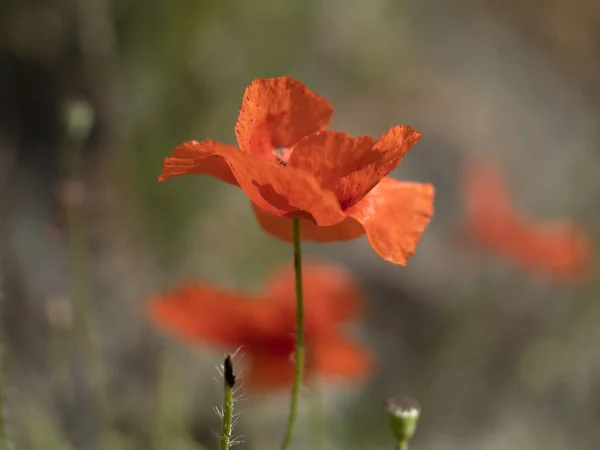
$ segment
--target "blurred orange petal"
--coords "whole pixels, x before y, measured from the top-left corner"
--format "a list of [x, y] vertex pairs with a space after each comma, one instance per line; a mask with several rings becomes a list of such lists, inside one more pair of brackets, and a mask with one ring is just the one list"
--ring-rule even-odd
[[591, 261], [591, 245], [583, 231], [570, 221], [552, 221], [532, 222], [523, 217], [510, 201], [508, 189], [502, 172], [499, 166], [488, 160], [467, 161], [463, 173], [462, 185], [468, 227], [480, 244], [510, 259], [525, 269], [550, 274], [558, 280], [573, 282], [581, 280], [587, 274]]
[[581, 232], [574, 236], [566, 239], [556, 251], [557, 256], [551, 259], [552, 263], [552, 270], [558, 278], [568, 282], [581, 282], [590, 276], [591, 271], [592, 261], [592, 246], [590, 241]]
[[256, 205], [272, 215], [287, 217], [302, 217], [314, 220], [316, 224], [327, 226], [336, 224], [344, 220], [345, 216], [340, 207], [334, 194], [321, 188], [313, 176], [300, 170], [273, 163], [253, 154], [240, 152], [232, 146], [227, 146], [210, 141], [199, 142], [191, 141], [176, 148], [173, 156], [165, 159], [160, 181], [183, 174], [201, 173], [211, 175], [233, 184], [238, 184]]
[[511, 205], [508, 193], [508, 188], [504, 175], [497, 164], [488, 159], [484, 159], [477, 161], [468, 161], [463, 168], [462, 177], [463, 191], [469, 195], [465, 196], [466, 207], [475, 210], [479, 210], [484, 209], [490, 211], [507, 211], [511, 209]]
[[[294, 367], [292, 360], [295, 349], [294, 331], [296, 326], [295, 295], [295, 272], [291, 266], [286, 266], [272, 274], [265, 284], [264, 292], [256, 297], [202, 283], [189, 283], [152, 300], [148, 307], [148, 314], [155, 324], [172, 332], [179, 337], [195, 343], [203, 343], [226, 347], [231, 351], [241, 346], [248, 365], [244, 370], [242, 376], [250, 390], [273, 390], [288, 386], [293, 381]], [[306, 376], [319, 375], [326, 377], [355, 379], [365, 376], [368, 352], [342, 337], [335, 327], [338, 323], [361, 317], [363, 311], [362, 292], [354, 282], [350, 274], [340, 267], [325, 262], [309, 261], [303, 265], [303, 284], [305, 299]]]
[[479, 239], [491, 245], [508, 246], [511, 238], [506, 232], [507, 227], [516, 231], [519, 220], [509, 200], [508, 189], [502, 173], [497, 165], [488, 160], [483, 160], [479, 162], [470, 162], [465, 165], [462, 176], [463, 196], [465, 206], [469, 219], [471, 230]]
[[[339, 266], [323, 262], [307, 261], [302, 268], [305, 315], [307, 325], [311, 328], [326, 329], [337, 323], [359, 318], [363, 315], [363, 293], [349, 272]], [[283, 303], [290, 306], [295, 314], [295, 272], [293, 266], [289, 265], [274, 272], [265, 283], [265, 297], [273, 301]]]
[[334, 110], [327, 100], [312, 92], [301, 82], [287, 76], [275, 78], [261, 78], [254, 80], [245, 92], [236, 126], [236, 135], [239, 147], [243, 152], [249, 152], [264, 156], [270, 156], [274, 150], [280, 147], [289, 147], [305, 136], [324, 129], [328, 125]]
[[430, 184], [402, 182], [386, 177], [356, 205], [345, 211], [347, 215], [357, 220], [364, 228], [372, 248], [384, 259], [393, 263], [405, 265], [408, 257], [413, 254], [425, 228], [432, 218], [434, 210], [433, 203], [434, 187]]
[[264, 322], [264, 312], [262, 308], [262, 302], [254, 300], [250, 297], [204, 284], [186, 284], [171, 292], [155, 298], [148, 306], [148, 313], [151, 319], [158, 325], [165, 328], [184, 339], [192, 341], [200, 341], [232, 347], [237, 347], [245, 343], [248, 334], [253, 332], [254, 328], [260, 328]]
[[242, 379], [246, 388], [253, 391], [268, 391], [275, 390], [287, 387], [292, 384], [294, 376], [294, 365], [291, 352], [285, 355], [275, 354], [267, 352], [253, 352], [249, 357], [250, 359], [248, 364], [243, 370], [242, 375]]
[[397, 167], [403, 157], [409, 150], [421, 138], [421, 133], [408, 126], [395, 126], [385, 133], [376, 141], [368, 136], [364, 136], [353, 138], [345, 133], [333, 131], [325, 131], [313, 134], [304, 138], [294, 147], [288, 162], [289, 167], [297, 167], [314, 175], [323, 188], [334, 192], [344, 210], [354, 205], [361, 199], [384, 177]]
[[[354, 219], [348, 217], [337, 225], [327, 226], [318, 226], [307, 220], [300, 219], [301, 229], [301, 239], [318, 242], [325, 243], [355, 239], [364, 234], [364, 228]], [[274, 216], [253, 205], [253, 208], [257, 221], [263, 230], [272, 236], [285, 241], [292, 242], [293, 238], [292, 231], [292, 221], [288, 218]]]
[[314, 371], [326, 379], [363, 380], [370, 376], [372, 372], [374, 363], [374, 356], [367, 348], [360, 346], [349, 340], [339, 333], [335, 332], [331, 332], [327, 336], [323, 336], [317, 341], [312, 349], [311, 359], [314, 366]]
[[532, 225], [519, 227], [518, 242], [505, 249], [507, 255], [512, 257], [523, 266], [532, 270], [541, 271], [546, 271], [559, 280], [567, 282], [576, 282], [581, 281], [588, 275], [591, 262], [591, 245], [584, 232], [569, 222]]

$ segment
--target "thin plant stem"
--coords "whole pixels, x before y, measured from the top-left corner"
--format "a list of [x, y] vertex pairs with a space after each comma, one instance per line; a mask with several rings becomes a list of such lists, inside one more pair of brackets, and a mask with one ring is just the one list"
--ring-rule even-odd
[[8, 450], [8, 440], [6, 435], [5, 418], [5, 411], [4, 404], [5, 400], [4, 389], [4, 352], [2, 346], [5, 346], [4, 339], [4, 327], [3, 316], [0, 310], [0, 450]]
[[397, 450], [408, 450], [408, 441], [406, 440], [401, 440], [397, 441]]
[[228, 450], [230, 446], [231, 435], [232, 431], [233, 400], [232, 388], [231, 388], [224, 382], [225, 387], [224, 390], [224, 395], [223, 414], [221, 434], [219, 444], [219, 450]]
[[157, 404], [155, 408], [155, 417], [153, 431], [153, 441], [152, 450], [159, 450], [165, 448], [166, 442], [173, 436], [185, 433], [184, 432], [181, 418], [180, 393], [173, 369], [174, 364], [173, 359], [169, 353], [163, 349], [158, 357]]
[[313, 445], [315, 450], [326, 450], [328, 446], [327, 435], [325, 424], [325, 415], [323, 398], [316, 382], [314, 379], [311, 391], [311, 412], [310, 417], [311, 421], [312, 433], [314, 441]]
[[[4, 376], [7, 370], [6, 364], [8, 350], [5, 332], [4, 311], [4, 305], [6, 301], [3, 290], [3, 272], [5, 260], [2, 258], [2, 249], [4, 242], [0, 242], [0, 450], [6, 450], [10, 447], [6, 431], [6, 409], [5, 386], [6, 381]], [[16, 153], [15, 149], [8, 145], [5, 152], [7, 157], [3, 159], [3, 164], [0, 170], [0, 189], [4, 192], [9, 192], [8, 185], [11, 178], [10, 175], [14, 167], [16, 159]], [[0, 236], [7, 235], [4, 224], [8, 223], [5, 216], [8, 209], [7, 205], [8, 195], [4, 195], [0, 203]], [[10, 369], [15, 369], [13, 365]]]
[[[89, 256], [86, 246], [85, 226], [81, 209], [81, 199], [73, 199], [65, 201], [68, 256], [67, 254], [74, 319], [74, 334], [79, 355], [83, 356], [87, 371], [88, 385], [102, 425], [101, 440], [105, 439], [110, 417], [109, 397], [106, 391], [108, 375], [99, 330], [95, 327], [92, 308], [94, 299], [91, 284], [91, 278], [87, 264]], [[93, 118], [83, 103], [69, 103], [65, 106], [66, 128], [61, 151], [62, 175], [70, 184], [68, 188], [81, 189], [82, 163], [81, 148], [91, 129]], [[106, 447], [104, 441], [101, 446]]]
[[108, 412], [107, 396], [103, 390], [106, 384], [106, 371], [101, 343], [97, 331], [94, 327], [91, 308], [92, 304], [90, 282], [86, 265], [87, 256], [84, 250], [82, 223], [79, 213], [75, 208], [69, 208], [68, 214], [69, 252], [70, 265], [72, 280], [72, 290], [74, 297], [75, 328], [82, 347], [81, 350], [87, 359], [89, 372], [96, 379], [90, 380], [91, 384], [92, 394], [96, 399], [98, 411], [106, 419]]
[[222, 414], [222, 425], [219, 443], [219, 450], [228, 450], [231, 444], [231, 440], [233, 424], [233, 389], [235, 382], [235, 378], [233, 374], [231, 359], [231, 355], [228, 355], [223, 366], [224, 390], [224, 398]]
[[302, 261], [300, 231], [300, 222], [298, 218], [293, 218], [293, 225], [294, 264], [296, 284], [296, 320], [297, 318], [296, 331], [295, 370], [293, 383], [289, 417], [286, 432], [281, 446], [281, 450], [287, 450], [291, 443], [297, 419], [298, 411], [299, 395], [302, 384], [304, 372], [304, 311], [302, 281]]
[[168, 369], [169, 360], [165, 352], [161, 352], [156, 359], [158, 372], [157, 381], [157, 404], [155, 407], [155, 421], [153, 429], [153, 450], [159, 450], [163, 445], [163, 441], [166, 434], [165, 430], [167, 423], [166, 404], [168, 388], [169, 388]]
[[53, 325], [48, 340], [47, 354], [49, 358], [49, 363], [52, 368], [53, 376], [55, 385], [62, 398], [68, 398], [71, 402], [73, 394], [71, 387], [74, 383], [72, 375], [68, 370], [67, 359], [68, 340], [70, 331]]

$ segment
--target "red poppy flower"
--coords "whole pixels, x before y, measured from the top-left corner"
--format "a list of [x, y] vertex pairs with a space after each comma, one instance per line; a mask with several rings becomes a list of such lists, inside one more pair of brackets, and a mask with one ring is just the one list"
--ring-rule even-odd
[[508, 191], [503, 175], [498, 166], [488, 161], [472, 162], [467, 164], [463, 174], [463, 194], [465, 201], [467, 221], [470, 230], [480, 244], [512, 260], [524, 268], [529, 270], [548, 273], [560, 280], [575, 281], [585, 275], [590, 263], [590, 244], [583, 232], [571, 220], [534, 222], [522, 216], [510, 202]]
[[[267, 282], [263, 292], [257, 295], [249, 295], [206, 284], [195, 283], [183, 285], [171, 292], [154, 299], [150, 304], [149, 313], [154, 322], [191, 342], [218, 345], [229, 351], [242, 347], [249, 365], [243, 370], [243, 377], [247, 388], [255, 390], [271, 390], [288, 386], [293, 381], [294, 365], [291, 359], [295, 349], [294, 331], [296, 322], [295, 299], [295, 280], [294, 269], [287, 268], [275, 272]], [[373, 362], [369, 351], [346, 338], [336, 326], [359, 318], [362, 313], [362, 295], [347, 273], [337, 267], [322, 263], [314, 263], [303, 266], [303, 281], [305, 300], [306, 373], [319, 375], [323, 378], [337, 380], [361, 380], [368, 376]]]
[[325, 242], [353, 239], [366, 234], [374, 250], [383, 258], [391, 262], [404, 265], [408, 257], [413, 254], [426, 226], [432, 218], [434, 189], [431, 184], [405, 183], [387, 177], [422, 134], [408, 126], [394, 126], [376, 140], [366, 136], [353, 138], [342, 132], [324, 131], [334, 111], [327, 101], [308, 89], [300, 82], [288, 77], [267, 79], [257, 79], [246, 89], [235, 129], [239, 148], [212, 141], [191, 141], [178, 146], [171, 157], [165, 159], [159, 181], [186, 174], [206, 174], [242, 188], [252, 202], [259, 223], [267, 233], [284, 240], [291, 240], [292, 229], [289, 218], [302, 218], [301, 233], [302, 239]]

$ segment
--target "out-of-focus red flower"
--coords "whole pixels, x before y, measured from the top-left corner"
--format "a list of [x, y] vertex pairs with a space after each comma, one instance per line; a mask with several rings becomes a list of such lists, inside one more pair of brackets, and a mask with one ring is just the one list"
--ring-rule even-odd
[[[294, 334], [296, 321], [295, 298], [295, 277], [293, 268], [287, 267], [275, 272], [266, 283], [264, 290], [260, 294], [250, 295], [229, 290], [208, 284], [192, 283], [183, 285], [168, 293], [153, 299], [149, 306], [149, 313], [154, 322], [190, 342], [220, 346], [229, 351], [241, 346], [248, 363], [242, 374], [248, 388], [254, 390], [273, 390], [290, 385], [294, 375], [293, 355], [295, 348]], [[338, 267], [323, 263], [314, 263], [303, 266], [303, 272], [306, 357], [306, 376], [313, 374], [329, 380], [364, 380], [372, 369], [373, 357], [367, 349], [344, 337], [338, 325], [361, 318], [362, 312], [362, 294], [349, 275]]]
[[324, 131], [334, 111], [329, 103], [300, 82], [289, 77], [257, 79], [246, 89], [235, 129], [239, 148], [209, 140], [186, 142], [175, 149], [172, 156], [164, 160], [160, 181], [186, 174], [206, 174], [240, 187], [251, 200], [259, 223], [266, 232], [278, 238], [289, 241], [292, 237], [291, 217], [302, 218], [301, 235], [303, 239], [324, 242], [354, 239], [366, 233], [372, 247], [383, 258], [393, 263], [404, 265], [414, 250], [433, 214], [434, 187], [429, 184], [399, 182], [386, 176], [397, 166], [408, 151], [421, 137], [420, 133], [408, 126], [394, 126], [376, 140], [367, 136], [353, 138], [343, 132]]
[[470, 231], [480, 244], [506, 257], [527, 270], [547, 273], [559, 280], [573, 282], [582, 279], [587, 273], [591, 259], [591, 245], [584, 232], [572, 220], [539, 221], [535, 222], [524, 217], [511, 203], [503, 174], [498, 165], [488, 160], [468, 161], [463, 171], [463, 194], [465, 203], [467, 223]]

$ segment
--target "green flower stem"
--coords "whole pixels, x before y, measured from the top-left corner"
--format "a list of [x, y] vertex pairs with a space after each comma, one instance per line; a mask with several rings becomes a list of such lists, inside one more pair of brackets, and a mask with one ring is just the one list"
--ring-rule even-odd
[[90, 386], [98, 411], [101, 416], [105, 426], [109, 412], [108, 399], [104, 390], [107, 383], [106, 368], [104, 364], [103, 350], [99, 335], [93, 324], [93, 313], [91, 309], [93, 301], [90, 284], [90, 279], [86, 264], [87, 260], [84, 241], [83, 222], [78, 209], [69, 207], [67, 214], [67, 230], [69, 242], [69, 261], [71, 281], [71, 291], [74, 298], [74, 308], [75, 330], [79, 339], [79, 349], [86, 360]]
[[227, 376], [227, 370], [225, 367], [224, 382], [224, 398], [221, 433], [219, 443], [219, 450], [228, 450], [231, 444], [231, 439], [233, 423], [233, 386]]
[[[8, 442], [6, 434], [5, 425], [5, 413], [4, 404], [5, 400], [4, 395], [4, 359], [3, 349], [0, 348], [0, 450], [4, 450], [8, 449]], [[0, 345], [5, 345], [4, 340], [4, 326], [3, 317], [0, 313]]]
[[313, 450], [326, 450], [328, 447], [328, 443], [325, 420], [325, 414], [323, 400], [322, 396], [317, 384], [316, 380], [312, 379], [311, 400], [311, 413], [310, 415], [312, 431], [312, 435], [314, 440], [313, 445]]
[[304, 369], [304, 311], [302, 281], [302, 259], [300, 237], [300, 222], [298, 218], [293, 218], [293, 225], [294, 265], [296, 280], [296, 316], [297, 320], [296, 333], [295, 370], [287, 429], [281, 446], [281, 450], [287, 450], [290, 446], [297, 418], [298, 412], [299, 393], [302, 385]]
[[408, 450], [408, 440], [400, 440], [398, 441], [397, 442], [397, 450]]
[[[108, 394], [105, 390], [108, 384], [108, 372], [105, 362], [100, 334], [94, 325], [92, 284], [88, 265], [89, 257], [86, 246], [85, 225], [82, 210], [81, 200], [66, 201], [66, 228], [68, 252], [68, 265], [70, 281], [70, 293], [72, 297], [74, 318], [74, 335], [79, 353], [86, 363], [88, 385], [102, 424], [102, 441], [105, 437], [110, 417], [110, 411]], [[70, 101], [64, 107], [65, 133], [62, 144], [61, 153], [62, 177], [72, 183], [81, 183], [83, 161], [81, 153], [82, 147], [92, 128], [94, 121], [94, 111], [88, 103], [81, 101]], [[102, 447], [107, 447], [103, 441]]]

